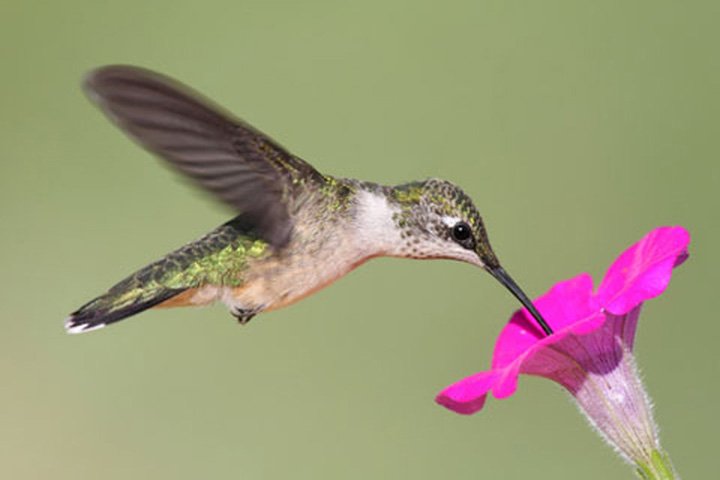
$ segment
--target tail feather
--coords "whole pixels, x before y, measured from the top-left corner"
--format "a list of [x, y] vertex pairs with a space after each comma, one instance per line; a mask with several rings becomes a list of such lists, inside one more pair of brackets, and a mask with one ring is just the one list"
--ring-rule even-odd
[[128, 290], [121, 289], [122, 282], [103, 295], [89, 302], [70, 315], [65, 322], [66, 333], [75, 334], [82, 333], [98, 329], [155, 306], [183, 292], [184, 288], [176, 289], [162, 288], [149, 291], [136, 288]]
[[[243, 251], [255, 243], [257, 237], [248, 235], [251, 229], [241, 215], [222, 225], [201, 238], [182, 247], [137, 271], [111, 288], [104, 294], [87, 303], [69, 316], [65, 322], [65, 328], [68, 333], [81, 333], [100, 328], [155, 306], [181, 306], [195, 303], [191, 295], [180, 295], [184, 292], [192, 294], [194, 290], [205, 285], [222, 285], [225, 279], [236, 279], [243, 257], [232, 258], [241, 246]], [[161, 305], [174, 297], [178, 297], [172, 301]]]

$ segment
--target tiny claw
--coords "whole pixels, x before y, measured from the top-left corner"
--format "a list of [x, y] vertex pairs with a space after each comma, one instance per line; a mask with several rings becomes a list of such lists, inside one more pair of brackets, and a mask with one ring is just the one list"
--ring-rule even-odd
[[235, 317], [240, 325], [244, 325], [248, 323], [258, 312], [257, 310], [235, 308], [231, 311], [231, 315]]

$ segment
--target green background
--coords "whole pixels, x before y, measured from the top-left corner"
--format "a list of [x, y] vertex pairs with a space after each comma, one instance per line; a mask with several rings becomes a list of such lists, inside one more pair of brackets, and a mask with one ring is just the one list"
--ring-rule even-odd
[[561, 388], [543, 379], [523, 378], [517, 395], [505, 401], [490, 400], [482, 413], [464, 418], [435, 405], [433, 397], [443, 386], [488, 365], [494, 339], [517, 303], [489, 276], [461, 263], [377, 259], [305, 301], [238, 326], [223, 307], [153, 311], [93, 334], [67, 337], [62, 328], [64, 316], [127, 274], [223, 222], [232, 212], [189, 187], [121, 135], [83, 97], [78, 84], [87, 70], [108, 63], [138, 64], [168, 73], [206, 93], [327, 173], [389, 183], [440, 176], [460, 183], [479, 205], [499, 258], [530, 295], [539, 295], [557, 281], [587, 270], [598, 280], [616, 255], [656, 225], [683, 224], [692, 233], [691, 260], [678, 270], [666, 295], [645, 305], [636, 348], [667, 448], [684, 478], [708, 478], [716, 475], [719, 323], [716, 312], [720, 234], [718, 226], [720, 75], [719, 2], [625, 1], [462, 2], [92, 1], [37, 2], [12, 0], [0, 7], [0, 205], [2, 286], [0, 352], [0, 477], [24, 479], [243, 479], [632, 478], [632, 472], [593, 434]]

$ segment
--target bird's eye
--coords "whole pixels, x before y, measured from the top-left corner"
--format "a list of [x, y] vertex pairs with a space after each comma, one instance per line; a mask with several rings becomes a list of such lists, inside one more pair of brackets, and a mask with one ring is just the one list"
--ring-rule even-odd
[[470, 226], [464, 222], [458, 222], [452, 227], [451, 234], [453, 239], [464, 246], [468, 243], [468, 240], [471, 240], [472, 234]]

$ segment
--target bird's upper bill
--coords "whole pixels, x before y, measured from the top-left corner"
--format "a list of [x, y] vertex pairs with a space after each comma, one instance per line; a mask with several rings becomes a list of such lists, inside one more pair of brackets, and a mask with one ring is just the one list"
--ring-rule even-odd
[[[663, 293], [669, 283], [673, 268], [687, 259], [687, 247], [691, 238], [683, 227], [662, 227], [654, 230], [619, 256], [611, 266], [597, 290], [593, 292], [592, 278], [587, 274], [582, 274], [571, 279], [557, 283], [550, 291], [536, 300], [535, 304], [554, 330], [552, 335], [546, 336], [533, 321], [527, 310], [517, 311], [502, 331], [495, 346], [491, 370], [478, 373], [459, 381], [443, 390], [436, 399], [439, 403], [456, 412], [466, 414], [477, 412], [483, 407], [487, 394], [491, 391], [496, 398], [505, 398], [516, 391], [519, 373], [543, 376], [557, 381], [560, 374], [595, 359], [569, 355], [559, 355], [554, 351], [562, 348], [562, 343], [567, 337], [597, 335], [593, 345], [614, 344], [616, 332], [611, 328], [602, 328], [606, 323], [629, 316], [637, 316], [642, 303]], [[621, 333], [630, 349], [634, 338], [634, 328]], [[593, 352], [585, 353], [592, 357]]]

